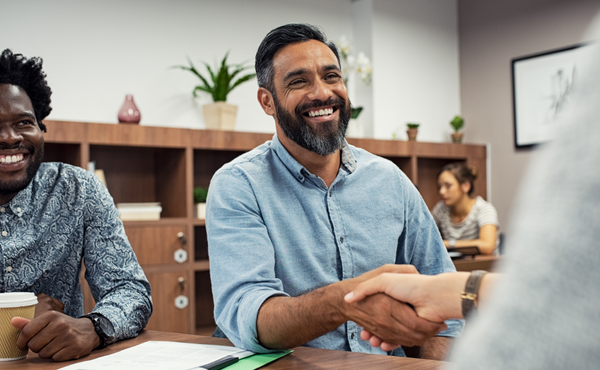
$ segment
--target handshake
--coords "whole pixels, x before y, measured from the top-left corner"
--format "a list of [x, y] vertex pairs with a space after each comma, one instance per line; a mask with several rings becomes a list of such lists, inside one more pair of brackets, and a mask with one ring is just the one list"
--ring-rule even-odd
[[[347, 281], [357, 280], [353, 289], [343, 297], [349, 305], [349, 316], [365, 329], [361, 333], [362, 340], [369, 340], [371, 345], [389, 352], [401, 345], [410, 346], [419, 345], [446, 328], [445, 319], [463, 319], [461, 294], [470, 275], [466, 272], [446, 273], [433, 276], [419, 274], [413, 265], [385, 265], [377, 269]], [[495, 274], [487, 274], [482, 282], [481, 291], [484, 295], [490, 280], [495, 279]]]

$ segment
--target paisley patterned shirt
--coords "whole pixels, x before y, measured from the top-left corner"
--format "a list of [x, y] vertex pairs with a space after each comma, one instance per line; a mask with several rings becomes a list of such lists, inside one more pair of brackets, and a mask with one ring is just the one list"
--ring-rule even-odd
[[64, 313], [75, 318], [83, 315], [83, 298], [79, 281], [83, 259], [86, 269], [85, 277], [97, 304], [93, 311], [102, 314], [113, 323], [117, 340], [134, 337], [144, 328], [152, 312], [152, 304], [149, 284], [128, 241], [112, 198], [105, 187], [95, 175], [80, 168], [61, 163], [42, 163], [36, 175], [27, 188], [18, 193], [8, 204], [0, 206], [0, 292], [24, 292], [45, 293], [61, 301], [64, 305]]

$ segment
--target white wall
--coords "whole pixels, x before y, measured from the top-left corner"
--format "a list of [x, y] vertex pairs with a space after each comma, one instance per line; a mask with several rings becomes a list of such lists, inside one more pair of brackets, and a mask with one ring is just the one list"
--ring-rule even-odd
[[[27, 56], [42, 56], [53, 93], [53, 111], [49, 118], [79, 121], [117, 123], [117, 113], [127, 93], [132, 93], [142, 115], [141, 125], [150, 125], [198, 128], [204, 128], [202, 114], [191, 94], [197, 78], [189, 72], [169, 69], [173, 65], [186, 63], [186, 55], [194, 61], [205, 60], [210, 63], [221, 59], [229, 49], [231, 62], [249, 61], [253, 65], [255, 52], [260, 42], [269, 30], [288, 22], [306, 22], [320, 26], [332, 40], [351, 33], [351, 4], [349, 0], [196, 0], [176, 1], [142, 0], [114, 0], [96, 1], [62, 0], [51, 1], [37, 0], [20, 2], [9, 0], [0, 0], [2, 19], [0, 23], [1, 49], [8, 47]], [[274, 133], [274, 121], [262, 111], [256, 100], [256, 80], [240, 86], [229, 95], [228, 101], [239, 106], [236, 130]], [[199, 104], [212, 102], [206, 93]]]
[[462, 108], [465, 118], [465, 136], [468, 141], [485, 142], [491, 143], [491, 179], [488, 183], [493, 192], [493, 203], [498, 211], [501, 230], [506, 231], [513, 203], [533, 150], [516, 150], [514, 146], [511, 59], [575, 44], [581, 42], [584, 33], [600, 10], [600, 2], [596, 0], [505, 0], [501, 1], [459, 0], [461, 92]]
[[400, 139], [406, 140], [406, 122], [420, 122], [418, 141], [449, 142], [452, 129], [449, 122], [456, 114], [460, 114], [457, 4], [455, 0], [374, 0], [372, 37], [373, 43], [373, 76], [374, 138], [390, 139], [393, 132], [398, 129]]
[[[35, 0], [24, 2], [0, 0], [2, 48], [8, 47], [27, 56], [43, 56], [49, 82], [54, 92], [51, 119], [114, 123], [125, 94], [132, 93], [142, 115], [142, 125], [204, 128], [200, 105], [212, 101], [207, 94], [197, 101], [190, 96], [197, 79], [191, 73], [168, 68], [177, 64], [185, 64], [187, 55], [195, 62], [205, 60], [211, 63], [220, 59], [229, 49], [232, 62], [253, 61], [258, 44], [269, 30], [288, 22], [306, 22], [320, 26], [334, 42], [344, 34], [354, 39], [358, 50], [371, 55], [374, 63], [374, 80], [371, 87], [350, 86], [351, 97], [356, 105], [364, 105], [369, 137], [390, 138], [393, 131], [401, 125], [399, 139], [405, 139], [404, 122], [417, 121], [422, 123], [419, 141], [448, 141], [449, 120], [459, 109], [458, 57], [456, 0], [182, 0], [178, 1], [150, 0], [113, 0], [99, 1], [57, 0], [53, 1]], [[228, 101], [239, 106], [236, 131], [274, 132], [273, 120], [264, 114], [256, 101], [256, 81], [238, 87], [228, 97]]]

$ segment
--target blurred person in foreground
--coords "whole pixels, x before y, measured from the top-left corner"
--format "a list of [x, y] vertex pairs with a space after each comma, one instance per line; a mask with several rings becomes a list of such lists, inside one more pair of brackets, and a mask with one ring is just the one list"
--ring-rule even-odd
[[[144, 328], [152, 312], [150, 287], [130, 245], [112, 198], [105, 187], [95, 175], [81, 168], [58, 162], [43, 163], [45, 125], [42, 121], [51, 111], [51, 90], [47, 83], [40, 58], [26, 58], [7, 49], [0, 54], [0, 187], [1, 265], [0, 292], [34, 292], [38, 299], [33, 320], [15, 316], [10, 323], [21, 331], [16, 343], [20, 348], [38, 353], [39, 357], [62, 361], [79, 358], [118, 340], [134, 337]], [[93, 311], [84, 315], [80, 278], [82, 261], [86, 269], [85, 276], [96, 304]]]
[[433, 208], [432, 215], [441, 233], [446, 248], [465, 247], [477, 247], [481, 254], [493, 254], [498, 243], [498, 233], [499, 225], [497, 212], [494, 206], [479, 196], [474, 197], [474, 182], [479, 174], [475, 167], [470, 167], [462, 163], [452, 163], [443, 167], [438, 176], [438, 183], [439, 193], [442, 198]]
[[[510, 249], [500, 269], [501, 275], [489, 274], [482, 276], [480, 289], [481, 309], [468, 323], [463, 337], [456, 344], [450, 359], [458, 369], [573, 369], [598, 368], [600, 361], [600, 227], [600, 172], [598, 168], [600, 161], [600, 56], [595, 45], [594, 57], [584, 65], [573, 100], [574, 105], [563, 120], [563, 127], [554, 140], [540, 148], [530, 165], [518, 198], [507, 240]], [[411, 303], [419, 315], [433, 321], [463, 317], [462, 304], [469, 297], [461, 298], [469, 273], [430, 276], [385, 274], [360, 285], [345, 298], [349, 302], [358, 302], [367, 294], [383, 292], [401, 301]], [[364, 331], [363, 338], [385, 349], [395, 347]], [[596, 41], [600, 33], [594, 33]]]

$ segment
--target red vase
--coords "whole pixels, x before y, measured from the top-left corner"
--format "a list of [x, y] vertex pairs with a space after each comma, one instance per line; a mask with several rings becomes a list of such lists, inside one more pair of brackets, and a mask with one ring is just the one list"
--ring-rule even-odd
[[125, 98], [125, 100], [119, 111], [118, 116], [119, 123], [126, 123], [137, 124], [141, 121], [141, 116], [140, 112], [134, 102], [133, 96], [128, 94]]

